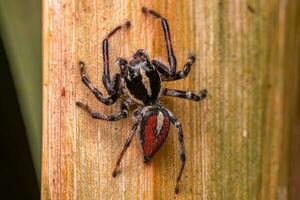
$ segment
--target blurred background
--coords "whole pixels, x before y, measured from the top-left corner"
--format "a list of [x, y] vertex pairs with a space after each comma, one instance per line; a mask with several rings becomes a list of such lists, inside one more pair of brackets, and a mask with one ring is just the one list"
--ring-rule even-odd
[[9, 65], [2, 41], [0, 43], [0, 61], [1, 65], [0, 70], [0, 77], [1, 81], [0, 88], [1, 94], [0, 98], [1, 116], [0, 125], [1, 129], [0, 142], [0, 155], [1, 159], [0, 168], [0, 188], [1, 194], [10, 199], [38, 199], [39, 195], [37, 177], [35, 173], [24, 124], [21, 113]]

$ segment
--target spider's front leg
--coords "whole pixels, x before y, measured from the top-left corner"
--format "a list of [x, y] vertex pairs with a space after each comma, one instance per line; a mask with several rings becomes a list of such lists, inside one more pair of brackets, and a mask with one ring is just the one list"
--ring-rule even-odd
[[157, 68], [159, 72], [163, 75], [162, 78], [163, 81], [172, 81], [181, 79], [187, 76], [190, 70], [191, 65], [193, 64], [195, 60], [195, 56], [191, 54], [188, 58], [188, 61], [184, 66], [183, 70], [177, 71], [176, 72], [177, 65], [176, 58], [174, 54], [171, 39], [169, 27], [167, 20], [164, 18], [158, 13], [153, 10], [143, 7], [142, 12], [146, 14], [149, 14], [160, 20], [161, 20], [161, 24], [164, 32], [164, 35], [166, 43], [168, 58], [168, 60], [170, 67], [168, 67], [160, 62], [156, 60], [153, 60], [152, 63]]
[[109, 44], [108, 42], [111, 37], [117, 32], [123, 28], [129, 28], [131, 25], [129, 21], [128, 21], [123, 25], [118, 26], [109, 33], [105, 38], [102, 43], [102, 47], [103, 57], [104, 68], [102, 80], [105, 87], [109, 94], [112, 95], [115, 93], [115, 84], [114, 79], [118, 78], [116, 77], [117, 75], [114, 76], [113, 80], [112, 82], [110, 78], [109, 63], [109, 54], [108, 50], [109, 48]]
[[190, 69], [195, 60], [195, 56], [193, 55], [189, 55], [187, 63], [184, 66], [182, 70], [176, 71], [173, 75], [170, 71], [169, 68], [162, 63], [156, 60], [152, 60], [152, 63], [155, 67], [156, 65], [157, 70], [163, 75], [162, 78], [163, 81], [173, 81], [185, 78], [189, 73], [190, 71]]
[[76, 102], [76, 105], [82, 108], [88, 112], [93, 118], [98, 119], [109, 121], [116, 121], [127, 117], [128, 116], [128, 112], [130, 104], [130, 102], [126, 100], [123, 100], [121, 104], [121, 110], [117, 114], [109, 115], [102, 114], [91, 109], [88, 105], [81, 102]]
[[166, 96], [177, 97], [186, 99], [195, 101], [199, 101], [204, 99], [206, 97], [207, 91], [206, 89], [200, 91], [199, 95], [195, 94], [190, 91], [185, 91], [173, 89], [164, 88], [163, 91], [163, 95]]
[[110, 105], [114, 103], [120, 95], [119, 87], [120, 75], [118, 74], [117, 73], [114, 79], [113, 78], [114, 86], [114, 92], [113, 94], [108, 96], [108, 97], [103, 96], [103, 94], [91, 83], [86, 74], [84, 67], [85, 63], [81, 61], [79, 62], [80, 68], [80, 73], [82, 82], [90, 89], [98, 100], [103, 103], [107, 105]]
[[174, 54], [172, 45], [170, 33], [169, 26], [167, 20], [160, 15], [160, 14], [153, 10], [144, 7], [143, 6], [142, 11], [144, 14], [149, 14], [158, 19], [162, 22], [161, 23], [164, 33], [166, 44], [168, 57], [168, 61], [170, 65], [170, 74], [175, 74], [177, 65], [176, 58]]

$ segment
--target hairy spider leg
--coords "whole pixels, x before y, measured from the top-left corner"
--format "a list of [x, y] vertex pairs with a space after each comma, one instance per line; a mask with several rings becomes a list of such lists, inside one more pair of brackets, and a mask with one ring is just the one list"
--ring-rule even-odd
[[158, 13], [150, 9], [143, 7], [142, 10], [142, 12], [146, 14], [150, 14], [156, 18], [160, 19], [161, 20], [161, 24], [163, 29], [166, 43], [168, 57], [168, 61], [170, 65], [170, 74], [174, 75], [175, 74], [177, 65], [176, 58], [173, 51], [171, 39], [170, 34], [170, 32], [167, 20], [164, 18]]
[[118, 159], [116, 163], [113, 171], [112, 174], [113, 177], [117, 177], [116, 176], [118, 172], [117, 170], [118, 170], [120, 164], [123, 157], [131, 142], [137, 129], [137, 128], [139, 125], [143, 116], [141, 115], [137, 115], [136, 120], [134, 123], [134, 124], [124, 144], [120, 154], [119, 155]]
[[168, 96], [182, 98], [190, 100], [197, 101], [203, 100], [206, 96], [207, 90], [204, 90], [206, 89], [200, 91], [199, 95], [195, 94], [190, 91], [185, 91], [173, 89], [164, 88], [163, 90], [163, 94], [164, 96]]
[[170, 120], [177, 129], [178, 131], [178, 137], [180, 148], [180, 154], [181, 166], [176, 180], [175, 193], [178, 193], [179, 191], [179, 183], [185, 166], [186, 158], [185, 151], [185, 147], [183, 137], [183, 132], [182, 127], [180, 121], [176, 118], [174, 114], [165, 108], [167, 111], [170, 117]]
[[177, 71], [176, 70], [177, 65], [176, 58], [173, 51], [169, 28], [167, 20], [164, 18], [158, 13], [152, 10], [142, 7], [142, 12], [146, 14], [150, 14], [157, 18], [161, 20], [162, 27], [164, 32], [165, 39], [167, 48], [168, 60], [170, 67], [168, 67], [160, 62], [156, 60], [152, 60], [152, 64], [156, 66], [159, 72], [163, 75], [162, 80], [165, 81], [172, 81], [181, 79], [186, 77], [188, 74], [190, 70], [191, 65], [193, 64], [195, 60], [195, 56], [193, 55], [189, 55], [187, 63], [184, 66], [183, 70]]
[[155, 60], [152, 60], [152, 64], [157, 67], [158, 71], [163, 75], [162, 77], [162, 81], [172, 81], [179, 80], [184, 78], [189, 74], [190, 70], [191, 67], [195, 60], [195, 56], [193, 55], [189, 55], [187, 63], [186, 62], [182, 70], [176, 71], [176, 73], [174, 74], [171, 73], [169, 69], [169, 68], [159, 61]]
[[[80, 73], [82, 82], [90, 89], [98, 100], [103, 103], [107, 105], [111, 105], [111, 104], [115, 103], [120, 94], [118, 93], [120, 92], [116, 92], [111, 95], [110, 95], [107, 97], [106, 97], [91, 83], [86, 74], [84, 67], [85, 65], [83, 61], [80, 61], [79, 63], [80, 69]], [[116, 75], [114, 79], [115, 82], [119, 82], [120, 75]], [[116, 83], [115, 85], [117, 85]]]
[[125, 100], [123, 100], [121, 104], [121, 108], [119, 112], [117, 114], [109, 115], [102, 114], [98, 112], [95, 111], [88, 106], [88, 104], [85, 104], [81, 102], [76, 102], [76, 105], [82, 108], [88, 112], [93, 118], [98, 119], [109, 121], [116, 121], [125, 118], [127, 118], [128, 114], [129, 106], [130, 106], [130, 102]]
[[109, 48], [109, 44], [108, 42], [111, 37], [117, 32], [123, 28], [129, 28], [131, 25], [130, 21], [128, 21], [123, 25], [118, 26], [111, 31], [104, 39], [102, 43], [102, 47], [103, 57], [104, 68], [102, 80], [105, 87], [109, 94], [111, 95], [118, 92], [118, 88], [116, 86], [117, 82], [113, 81], [116, 80], [118, 75], [117, 73], [113, 78], [113, 80], [112, 82], [110, 78], [109, 63], [109, 54], [108, 50]]

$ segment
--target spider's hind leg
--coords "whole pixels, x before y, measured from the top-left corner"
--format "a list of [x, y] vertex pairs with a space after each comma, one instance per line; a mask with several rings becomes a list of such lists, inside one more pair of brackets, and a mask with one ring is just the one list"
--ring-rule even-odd
[[119, 155], [118, 159], [115, 165], [112, 175], [113, 177], [117, 177], [116, 176], [118, 172], [118, 169], [122, 159], [132, 140], [135, 133], [141, 121], [142, 117], [142, 115], [138, 115], [134, 124], [131, 130], [129, 135], [126, 140], [124, 144], [120, 154]]
[[183, 130], [180, 121], [176, 118], [174, 114], [168, 110], [167, 111], [171, 121], [176, 128], [177, 128], [178, 132], [178, 139], [180, 147], [180, 154], [181, 166], [176, 180], [175, 193], [178, 193], [179, 191], [179, 183], [184, 169], [186, 160], [185, 147], [183, 137]]

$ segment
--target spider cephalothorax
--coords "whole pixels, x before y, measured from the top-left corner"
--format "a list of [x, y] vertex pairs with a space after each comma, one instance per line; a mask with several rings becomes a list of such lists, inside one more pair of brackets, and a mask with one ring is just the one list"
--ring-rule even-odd
[[125, 73], [125, 86], [129, 96], [133, 99], [132, 100], [139, 104], [150, 105], [155, 104], [160, 94], [161, 90], [161, 79], [159, 74], [155, 67], [151, 63], [146, 54], [142, 50], [138, 50], [136, 54], [134, 55], [134, 59], [130, 62]]
[[200, 101], [206, 97], [206, 90], [201, 90], [199, 95], [193, 93], [189, 91], [184, 91], [173, 89], [162, 88], [161, 83], [165, 81], [172, 81], [184, 78], [188, 75], [191, 66], [195, 60], [195, 56], [189, 56], [188, 61], [180, 71], [176, 71], [176, 60], [172, 47], [169, 29], [167, 21], [156, 12], [146, 8], [142, 8], [143, 13], [152, 15], [160, 20], [164, 31], [167, 49], [169, 67], [156, 60], [151, 60], [145, 52], [141, 49], [134, 54], [132, 60], [128, 63], [124, 58], [117, 58], [117, 64], [119, 67], [120, 73], [115, 74], [111, 81], [109, 72], [108, 39], [124, 27], [130, 27], [130, 21], [126, 22], [125, 25], [117, 27], [106, 36], [102, 43], [104, 68], [103, 75], [103, 83], [109, 95], [106, 97], [95, 87], [94, 87], [85, 74], [84, 63], [80, 60], [80, 72], [83, 83], [92, 91], [98, 100], [107, 105], [115, 103], [118, 97], [122, 97], [121, 110], [117, 114], [111, 115], [105, 115], [94, 111], [86, 104], [76, 101], [76, 105], [81, 107], [87, 111], [93, 118], [111, 121], [119, 120], [128, 116], [129, 106], [135, 104], [139, 105], [138, 109], [134, 111], [134, 123], [131, 131], [126, 141], [120, 154], [113, 172], [113, 176], [115, 177], [122, 158], [125, 152], [132, 140], [135, 133], [137, 133], [143, 154], [145, 162], [148, 162], [151, 158], [160, 148], [163, 144], [169, 132], [170, 123], [174, 124], [178, 130], [178, 138], [180, 146], [180, 157], [182, 164], [176, 180], [175, 192], [179, 192], [179, 182], [184, 168], [186, 157], [181, 124], [174, 115], [166, 108], [159, 103], [159, 99], [161, 95], [183, 98], [196, 101]]

